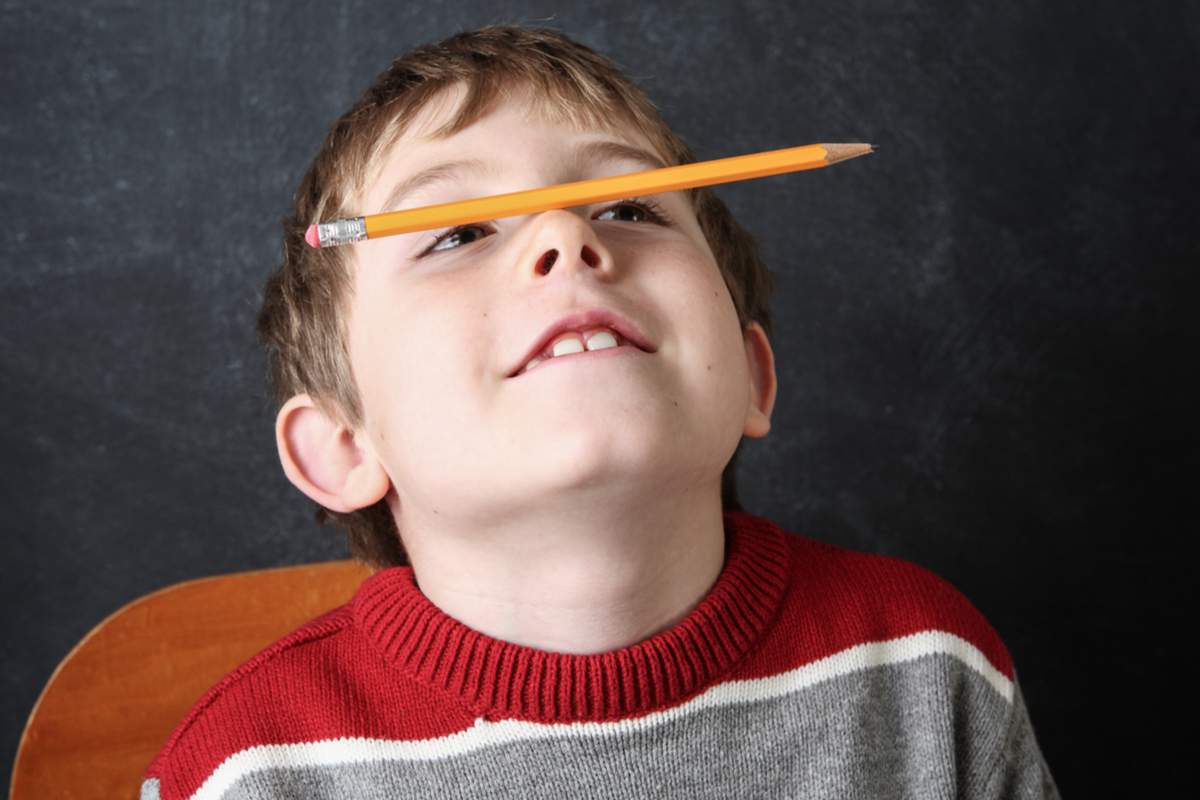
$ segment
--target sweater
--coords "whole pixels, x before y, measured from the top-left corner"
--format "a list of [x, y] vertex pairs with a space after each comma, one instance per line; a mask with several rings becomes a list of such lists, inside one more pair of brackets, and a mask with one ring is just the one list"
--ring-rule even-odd
[[141, 800], [188, 798], [727, 798], [1053, 798], [1059, 793], [1040, 752], [1009, 653], [995, 630], [956, 588], [922, 567], [897, 558], [854, 551], [783, 530], [765, 517], [726, 511], [724, 566], [704, 598], [676, 624], [641, 642], [610, 652], [582, 655], [544, 651], [488, 637], [444, 613], [419, 591], [411, 565], [384, 569], [365, 579], [350, 602], [305, 624], [237, 668], [206, 693], [176, 728], [143, 776]]

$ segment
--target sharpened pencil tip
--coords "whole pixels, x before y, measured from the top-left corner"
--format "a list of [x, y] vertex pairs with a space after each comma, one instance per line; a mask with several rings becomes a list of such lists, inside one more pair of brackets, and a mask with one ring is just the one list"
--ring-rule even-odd
[[873, 145], [862, 143], [821, 143], [826, 152], [825, 159], [828, 165], [873, 152]]

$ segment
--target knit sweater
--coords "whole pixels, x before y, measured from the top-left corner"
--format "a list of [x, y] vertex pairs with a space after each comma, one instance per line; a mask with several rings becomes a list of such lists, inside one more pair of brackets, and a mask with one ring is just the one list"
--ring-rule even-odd
[[648, 639], [617, 650], [589, 655], [553, 653], [492, 638], [446, 615], [420, 592], [409, 566], [384, 569], [365, 580], [349, 603], [312, 620], [237, 668], [206, 693], [176, 728], [144, 775], [141, 798], [565, 798], [777, 798], [1051, 798], [1059, 795], [1036, 741], [1008, 651], [993, 628], [959, 591], [930, 571], [900, 559], [850, 550], [782, 530], [768, 519], [741, 512], [725, 512], [725, 562], [715, 583], [683, 620]]

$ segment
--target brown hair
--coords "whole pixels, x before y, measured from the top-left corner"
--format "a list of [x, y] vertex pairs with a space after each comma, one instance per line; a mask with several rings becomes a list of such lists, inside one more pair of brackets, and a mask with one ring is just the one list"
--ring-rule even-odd
[[[346, 322], [353, 289], [353, 267], [349, 248], [312, 249], [303, 238], [309, 224], [362, 214], [356, 206], [374, 168], [425, 105], [442, 91], [461, 82], [467, 91], [456, 115], [431, 136], [441, 139], [456, 134], [487, 114], [495, 102], [520, 89], [529, 89], [535, 108], [549, 119], [613, 131], [622, 123], [641, 130], [669, 166], [696, 161], [689, 147], [670, 129], [650, 100], [612, 61], [554, 29], [493, 24], [417, 48], [394, 61], [334, 125], [297, 188], [292, 215], [284, 219], [282, 261], [267, 280], [256, 329], [268, 355], [269, 380], [277, 409], [295, 394], [307, 393], [324, 414], [350, 428], [360, 429], [365, 418], [350, 366]], [[774, 284], [753, 238], [708, 187], [685, 190], [733, 300], [742, 329], [755, 320], [771, 335], [769, 297]], [[317, 506], [315, 519], [320, 525], [330, 519], [345, 531], [352, 556], [377, 567], [407, 564], [407, 555], [385, 497], [373, 505], [345, 514]], [[722, 475], [722, 503], [724, 510], [740, 510], [735, 475], [740, 443]]]

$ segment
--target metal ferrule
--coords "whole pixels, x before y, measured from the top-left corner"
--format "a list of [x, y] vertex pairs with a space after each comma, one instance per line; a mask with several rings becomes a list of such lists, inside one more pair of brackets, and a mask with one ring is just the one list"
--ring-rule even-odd
[[318, 223], [317, 230], [319, 243], [321, 248], [343, 245], [368, 239], [364, 216], [347, 219], [341, 219], [328, 223]]

